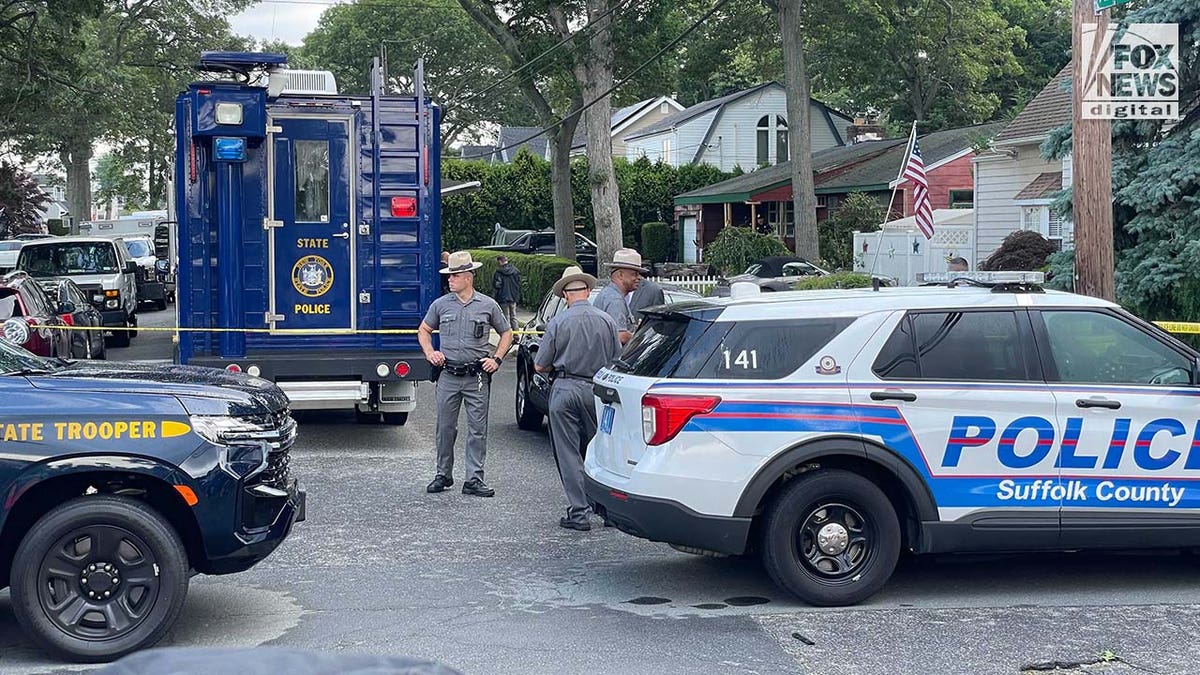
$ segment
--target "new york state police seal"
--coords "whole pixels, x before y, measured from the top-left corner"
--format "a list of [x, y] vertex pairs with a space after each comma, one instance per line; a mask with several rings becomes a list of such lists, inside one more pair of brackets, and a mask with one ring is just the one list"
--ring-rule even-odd
[[308, 298], [318, 297], [329, 291], [333, 284], [334, 272], [332, 265], [323, 257], [315, 255], [307, 255], [299, 259], [295, 264], [292, 271], [292, 281], [296, 291]]

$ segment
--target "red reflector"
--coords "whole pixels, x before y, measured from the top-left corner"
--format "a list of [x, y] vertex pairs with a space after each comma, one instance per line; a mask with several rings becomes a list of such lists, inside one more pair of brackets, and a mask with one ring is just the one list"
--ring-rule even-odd
[[720, 396], [663, 395], [646, 394], [642, 400], [643, 409], [648, 408], [653, 411], [653, 429], [644, 429], [648, 436], [645, 440], [648, 445], [659, 445], [673, 439], [694, 416], [709, 413], [721, 402]]
[[67, 326], [73, 326], [73, 315], [69, 314], [63, 314], [59, 316], [64, 322]]
[[237, 364], [230, 364], [225, 368], [229, 372], [238, 373], [242, 372], [242, 368]]
[[392, 217], [403, 218], [412, 218], [417, 216], [417, 201], [415, 197], [391, 197], [391, 213]]
[[610, 496], [618, 500], [623, 501], [627, 501], [629, 496], [625, 493], [615, 490], [610, 490]]
[[395, 367], [395, 372], [397, 376], [402, 377], [406, 377], [410, 372], [410, 365], [406, 362], [398, 362]]
[[201, 95], [207, 95], [211, 93], [212, 92], [208, 89], [197, 89], [197, 93]]

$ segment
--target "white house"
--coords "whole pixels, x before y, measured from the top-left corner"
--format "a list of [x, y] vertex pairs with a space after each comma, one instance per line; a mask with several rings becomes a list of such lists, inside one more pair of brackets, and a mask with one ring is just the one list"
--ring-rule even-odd
[[41, 174], [36, 174], [32, 177], [40, 190], [48, 197], [41, 211], [41, 221], [44, 227], [49, 220], [65, 220], [69, 214], [66, 200], [66, 196], [62, 178]]
[[[626, 158], [632, 160], [644, 156], [653, 161], [662, 161], [672, 166], [705, 163], [730, 172], [736, 166], [748, 171], [767, 165], [773, 165], [789, 159], [785, 90], [781, 84], [770, 82], [695, 105], [672, 114], [625, 139]], [[815, 152], [847, 144], [848, 129], [855, 121], [816, 100], [811, 100], [811, 150]]]
[[997, 249], [1008, 234], [1019, 229], [1035, 230], [1065, 249], [1073, 248], [1073, 227], [1071, 221], [1062, 221], [1049, 206], [1057, 193], [1071, 185], [1071, 162], [1069, 156], [1063, 160], [1046, 160], [1041, 157], [1040, 146], [1054, 129], [1072, 122], [1071, 69], [1068, 65], [995, 137], [990, 150], [975, 157], [975, 261], [983, 261]]

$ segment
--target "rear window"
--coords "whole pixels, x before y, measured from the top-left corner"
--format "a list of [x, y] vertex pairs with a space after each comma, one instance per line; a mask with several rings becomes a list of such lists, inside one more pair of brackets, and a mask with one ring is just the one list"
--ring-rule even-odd
[[623, 351], [615, 367], [619, 371], [641, 376], [683, 379], [724, 379], [769, 380], [782, 378], [794, 372], [855, 320], [851, 318], [796, 319], [776, 321], [722, 322], [714, 323], [676, 314], [650, 316]]

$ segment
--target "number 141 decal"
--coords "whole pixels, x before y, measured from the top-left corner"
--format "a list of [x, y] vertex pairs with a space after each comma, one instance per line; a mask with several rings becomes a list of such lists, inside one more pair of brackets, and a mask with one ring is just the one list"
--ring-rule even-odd
[[757, 350], [752, 349], [750, 350], [740, 350], [735, 357], [730, 350], [723, 350], [724, 362], [724, 369], [731, 370], [735, 365], [745, 370], [758, 370], [758, 363]]

